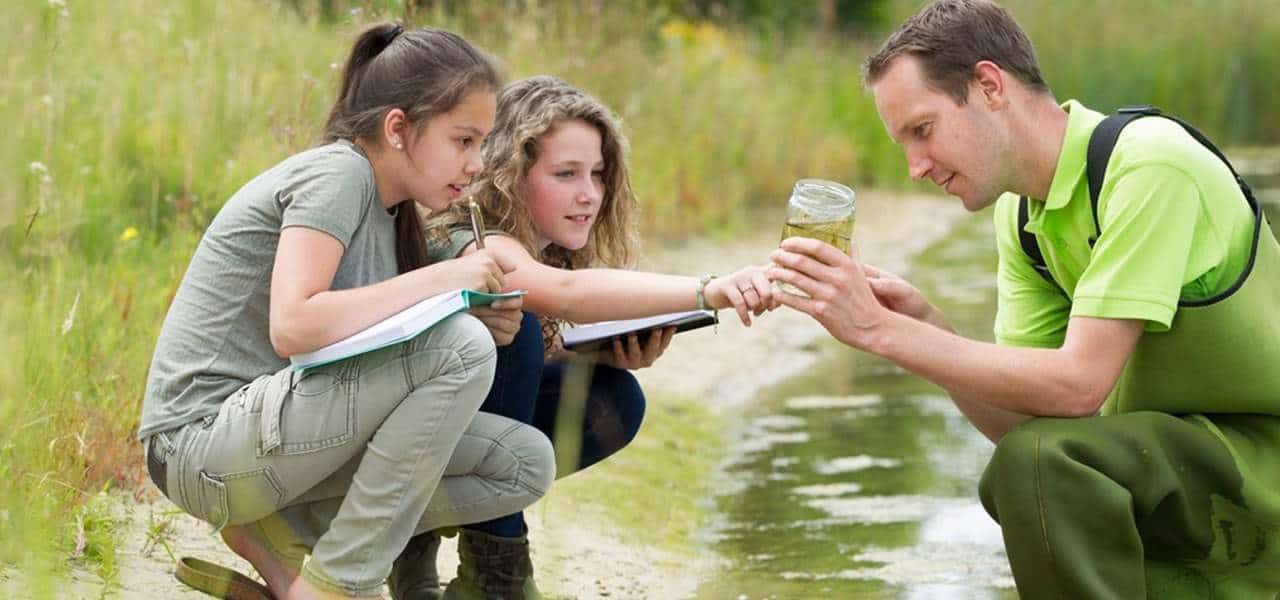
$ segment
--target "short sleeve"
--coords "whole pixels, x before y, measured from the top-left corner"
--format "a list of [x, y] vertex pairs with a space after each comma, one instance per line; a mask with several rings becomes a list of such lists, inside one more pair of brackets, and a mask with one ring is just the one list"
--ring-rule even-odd
[[1064, 339], [1071, 307], [1070, 302], [1061, 290], [1040, 275], [1033, 267], [1030, 259], [1023, 250], [1017, 237], [1016, 226], [1017, 198], [1001, 201], [997, 208], [995, 222], [998, 257], [997, 276], [997, 309], [994, 330], [997, 343], [1002, 345], [1051, 348], [1060, 347]]
[[377, 198], [370, 166], [364, 158], [344, 148], [335, 147], [334, 152], [319, 156], [317, 160], [299, 166], [285, 176], [285, 181], [276, 195], [282, 210], [281, 229], [294, 226], [301, 226], [325, 232], [333, 236], [346, 248], [349, 244], [354, 233], [368, 213], [370, 206]]
[[1195, 181], [1184, 171], [1168, 164], [1153, 163], [1138, 165], [1109, 177], [1114, 184], [1105, 189], [1099, 217], [1102, 232], [1092, 252], [1090, 260], [1075, 289], [1072, 316], [1146, 320], [1150, 331], [1166, 331], [1171, 325], [1187, 274], [1201, 205]]

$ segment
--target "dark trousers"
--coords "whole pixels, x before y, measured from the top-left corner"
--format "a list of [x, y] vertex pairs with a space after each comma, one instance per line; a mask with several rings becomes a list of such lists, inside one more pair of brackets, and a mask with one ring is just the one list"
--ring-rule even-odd
[[[582, 470], [608, 457], [628, 444], [637, 434], [644, 416], [645, 398], [636, 378], [628, 371], [593, 363], [549, 364], [544, 361], [544, 338], [536, 315], [525, 312], [518, 335], [511, 344], [498, 349], [497, 368], [492, 387], [480, 410], [531, 424], [549, 437], [555, 445], [557, 457], [557, 478]], [[468, 526], [464, 528], [499, 536], [515, 537], [523, 534], [525, 528], [522, 512]]]

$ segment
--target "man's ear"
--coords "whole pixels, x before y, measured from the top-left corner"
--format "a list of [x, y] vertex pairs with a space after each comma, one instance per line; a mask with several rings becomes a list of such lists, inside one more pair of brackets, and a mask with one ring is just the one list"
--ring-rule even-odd
[[1008, 103], [1006, 83], [1008, 74], [992, 61], [985, 60], [975, 63], [971, 85], [971, 94], [977, 94], [976, 100], [984, 103], [990, 108], [997, 110], [1002, 108]]

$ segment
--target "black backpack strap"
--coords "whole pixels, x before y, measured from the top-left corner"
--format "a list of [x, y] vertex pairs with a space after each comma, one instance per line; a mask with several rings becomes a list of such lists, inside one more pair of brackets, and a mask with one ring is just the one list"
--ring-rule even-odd
[[1094, 130], [1089, 141], [1086, 158], [1086, 172], [1093, 220], [1095, 227], [1095, 234], [1088, 241], [1090, 248], [1094, 246], [1100, 234], [1100, 224], [1098, 216], [1098, 200], [1103, 183], [1108, 162], [1121, 131], [1132, 121], [1146, 116], [1161, 115], [1160, 109], [1149, 105], [1121, 107], [1117, 112], [1105, 118]]
[[[1156, 107], [1149, 105], [1121, 107], [1116, 113], [1105, 118], [1092, 133], [1086, 154], [1086, 172], [1095, 229], [1095, 235], [1089, 239], [1090, 247], [1094, 246], [1100, 234], [1100, 223], [1098, 217], [1098, 204], [1108, 162], [1120, 134], [1124, 127], [1136, 119], [1148, 116], [1159, 116], [1176, 122], [1199, 143], [1209, 150], [1227, 166], [1235, 179], [1255, 217], [1253, 247], [1246, 273], [1251, 270], [1258, 243], [1260, 227], [1266, 218], [1251, 188], [1221, 151], [1204, 135], [1188, 123], [1176, 117], [1164, 114]], [[1020, 199], [1018, 218], [1018, 235], [1024, 253], [1028, 256], [1037, 272], [1061, 289], [1050, 273], [1045, 262], [1034, 235], [1024, 230], [1028, 220], [1028, 200], [1025, 196]], [[1229, 294], [1245, 280], [1243, 275], [1230, 290], [1212, 299], [1191, 303], [1179, 303], [1193, 306], [1210, 303]]]
[[1017, 226], [1019, 241], [1024, 253], [1029, 258], [1034, 269], [1045, 279], [1061, 290], [1049, 271], [1045, 260], [1036, 240], [1036, 236], [1025, 229], [1029, 220], [1028, 197], [1022, 196], [1019, 200]]

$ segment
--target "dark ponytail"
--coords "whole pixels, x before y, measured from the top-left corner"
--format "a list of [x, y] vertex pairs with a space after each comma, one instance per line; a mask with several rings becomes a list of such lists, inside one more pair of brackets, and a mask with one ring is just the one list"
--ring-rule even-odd
[[[452, 110], [473, 90], [497, 91], [501, 86], [497, 70], [488, 58], [458, 35], [440, 29], [428, 28], [406, 31], [399, 24], [385, 23], [369, 27], [360, 34], [344, 67], [338, 97], [331, 109], [323, 139], [328, 142], [344, 139], [381, 146], [381, 124], [390, 110], [400, 108], [412, 126], [409, 142], [430, 118]], [[412, 200], [397, 205], [396, 224], [398, 269], [403, 273], [428, 264], [423, 223]]]

